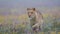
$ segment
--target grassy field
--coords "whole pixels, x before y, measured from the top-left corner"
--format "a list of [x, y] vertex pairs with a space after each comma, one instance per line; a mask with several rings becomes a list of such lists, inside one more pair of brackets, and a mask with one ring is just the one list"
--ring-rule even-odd
[[[26, 29], [27, 25], [25, 24], [25, 21], [27, 21], [28, 17], [27, 15], [15, 16], [14, 15], [9, 15], [9, 16], [0, 16], [0, 34], [26, 34], [25, 28]], [[59, 32], [60, 30], [59, 31], [50, 31], [50, 32], [48, 32], [51, 27], [50, 26], [52, 25], [49, 25], [54, 22], [55, 23], [55, 21], [53, 19], [52, 15], [50, 16], [48, 14], [45, 14], [43, 16], [46, 23], [45, 30], [46, 32], [39, 32], [39, 34], [60, 34], [60, 32]], [[55, 30], [56, 27], [53, 26], [53, 30]], [[48, 31], [46, 29], [48, 29]], [[59, 25], [58, 25], [60, 27]], [[57, 22], [58, 23], [58, 22]], [[49, 24], [50, 23], [50, 24]], [[60, 24], [60, 23], [59, 23]], [[36, 34], [36, 33], [35, 33]]]

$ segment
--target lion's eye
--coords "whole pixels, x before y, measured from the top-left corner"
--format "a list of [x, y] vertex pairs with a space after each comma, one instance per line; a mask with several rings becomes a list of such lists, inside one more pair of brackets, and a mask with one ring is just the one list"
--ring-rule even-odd
[[30, 13], [33, 14], [33, 12]]
[[29, 15], [29, 12], [28, 13]]

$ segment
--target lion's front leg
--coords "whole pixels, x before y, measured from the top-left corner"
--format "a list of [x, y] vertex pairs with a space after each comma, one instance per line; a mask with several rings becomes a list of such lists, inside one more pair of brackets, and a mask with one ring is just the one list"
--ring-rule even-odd
[[32, 28], [34, 32], [38, 32], [40, 27], [39, 27], [38, 23], [34, 25], [33, 24]]

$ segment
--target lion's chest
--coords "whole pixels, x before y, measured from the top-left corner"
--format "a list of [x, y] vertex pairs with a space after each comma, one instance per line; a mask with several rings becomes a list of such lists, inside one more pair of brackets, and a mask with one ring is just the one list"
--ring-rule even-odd
[[31, 27], [32, 26], [36, 24], [36, 17], [35, 17], [31, 19], [30, 20]]

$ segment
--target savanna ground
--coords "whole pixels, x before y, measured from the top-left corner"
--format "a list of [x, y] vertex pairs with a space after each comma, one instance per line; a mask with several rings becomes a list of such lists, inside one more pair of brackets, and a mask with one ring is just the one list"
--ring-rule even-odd
[[[28, 20], [28, 18], [26, 14], [22, 14], [24, 15], [16, 16], [12, 15], [6, 16], [0, 16], [0, 34], [26, 34], [26, 33], [25, 29], [28, 28], [29, 28], [29, 25], [28, 27], [26, 23]], [[59, 17], [46, 14], [43, 14], [44, 20], [45, 26], [44, 24], [43, 32], [39, 32], [39, 34], [60, 34], [60, 18]]]

